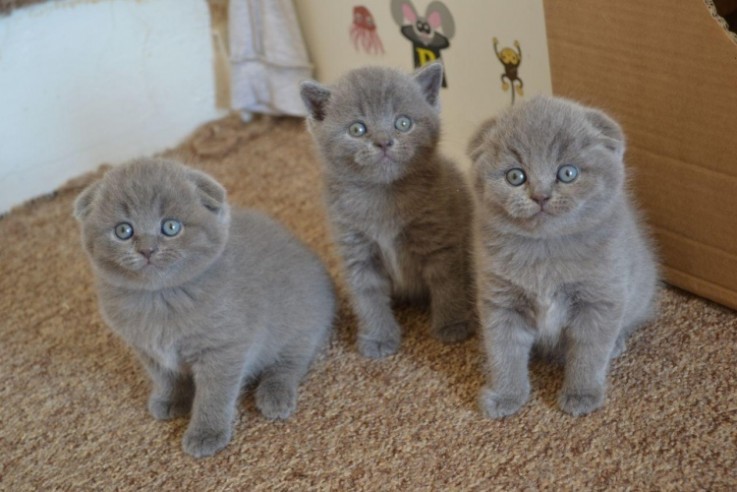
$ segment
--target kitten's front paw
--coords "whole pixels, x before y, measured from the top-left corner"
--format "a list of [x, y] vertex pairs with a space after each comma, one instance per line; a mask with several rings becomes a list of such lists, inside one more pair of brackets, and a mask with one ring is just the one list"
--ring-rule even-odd
[[467, 321], [463, 321], [433, 329], [433, 336], [444, 343], [455, 343], [463, 341], [469, 338], [474, 332], [473, 328], [470, 322]]
[[296, 408], [297, 398], [297, 393], [296, 389], [283, 382], [277, 381], [262, 381], [259, 385], [256, 391], [256, 404], [261, 413], [268, 419], [286, 419], [290, 417]]
[[504, 417], [509, 416], [517, 412], [524, 404], [528, 398], [528, 394], [510, 395], [502, 395], [489, 388], [482, 389], [480, 397], [480, 405], [483, 412], [487, 417], [494, 419], [500, 419]]
[[588, 414], [601, 407], [604, 402], [604, 389], [583, 392], [563, 391], [559, 396], [558, 402], [561, 409], [568, 414], [575, 416], [580, 416]]
[[198, 458], [210, 456], [222, 449], [228, 444], [231, 438], [231, 429], [208, 429], [188, 428], [183, 439], [183, 450], [188, 454]]
[[190, 411], [191, 401], [181, 400], [176, 401], [158, 397], [152, 395], [149, 399], [148, 404], [148, 410], [153, 417], [158, 420], [167, 420], [187, 415]]
[[381, 340], [377, 340], [360, 337], [358, 339], [358, 350], [363, 355], [370, 358], [380, 358], [395, 354], [398, 350], [401, 342], [401, 338], [388, 338]]

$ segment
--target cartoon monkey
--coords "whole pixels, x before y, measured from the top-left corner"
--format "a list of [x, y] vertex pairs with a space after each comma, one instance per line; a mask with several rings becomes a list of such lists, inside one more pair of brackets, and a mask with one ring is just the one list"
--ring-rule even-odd
[[516, 91], [519, 96], [523, 96], [523, 81], [519, 78], [518, 71], [519, 66], [522, 60], [522, 54], [519, 42], [515, 40], [514, 44], [516, 51], [511, 48], [506, 47], [499, 51], [498, 46], [498, 38], [494, 37], [493, 44], [496, 55], [499, 60], [504, 66], [505, 73], [501, 75], [502, 87], [503, 91], [507, 91], [511, 87], [512, 104], [514, 104]]
[[[418, 68], [437, 59], [441, 59], [441, 50], [448, 48], [450, 44], [449, 40], [454, 36], [455, 26], [453, 18], [447, 7], [441, 1], [433, 1], [427, 6], [425, 18], [419, 16], [410, 0], [392, 0], [391, 7], [392, 16], [400, 29], [401, 34], [411, 42], [413, 46], [414, 67]], [[447, 87], [446, 77], [444, 72], [442, 86]], [[438, 30], [442, 30], [442, 35]]]

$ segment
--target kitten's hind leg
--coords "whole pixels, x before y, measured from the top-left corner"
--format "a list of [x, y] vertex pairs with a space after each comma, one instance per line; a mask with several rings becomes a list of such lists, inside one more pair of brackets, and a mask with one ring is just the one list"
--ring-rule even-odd
[[296, 409], [299, 383], [306, 373], [312, 357], [291, 354], [283, 357], [273, 365], [265, 369], [260, 378], [255, 395], [256, 405], [262, 414], [269, 419], [288, 419]]
[[167, 420], [188, 414], [191, 408], [194, 392], [194, 385], [190, 375], [177, 372], [161, 366], [153, 359], [139, 350], [138, 355], [153, 381], [153, 388], [148, 401], [148, 410], [156, 420]]
[[619, 357], [626, 349], [627, 341], [631, 334], [643, 325], [650, 321], [652, 317], [648, 316], [644, 316], [639, 320], [623, 328], [620, 332], [615, 342], [614, 347], [612, 350], [611, 359]]
[[463, 258], [459, 258], [455, 250], [444, 250], [443, 252], [432, 255], [429, 259], [423, 271], [423, 275], [431, 293], [432, 333], [434, 337], [445, 343], [453, 343], [465, 340], [473, 334], [473, 299], [471, 283], [468, 273], [467, 261]]
[[623, 330], [617, 338], [613, 349], [610, 358], [613, 359], [618, 357], [625, 351], [626, 347], [626, 341], [627, 335]]
[[655, 313], [651, 300], [647, 305], [647, 308], [633, 321], [623, 327], [618, 336], [613, 349], [611, 357], [613, 359], [621, 355], [625, 351], [626, 347], [627, 339], [637, 330], [654, 319]]

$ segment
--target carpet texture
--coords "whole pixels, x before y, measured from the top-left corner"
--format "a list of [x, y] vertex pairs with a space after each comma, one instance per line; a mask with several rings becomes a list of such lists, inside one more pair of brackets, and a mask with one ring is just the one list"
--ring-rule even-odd
[[336, 333], [302, 385], [296, 415], [287, 422], [267, 422], [255, 409], [252, 393], [244, 393], [231, 444], [213, 458], [196, 460], [182, 453], [180, 443], [188, 419], [157, 423], [146, 412], [149, 382], [132, 354], [105, 326], [98, 313], [91, 272], [79, 244], [79, 229], [71, 216], [72, 200], [92, 176], [80, 177], [53, 194], [17, 208], [0, 220], [0, 377], [0, 490], [505, 490], [528, 489], [579, 490], [735, 490], [737, 486], [737, 375], [735, 371], [737, 313], [674, 289], [662, 289], [662, 316], [630, 338], [628, 351], [613, 363], [606, 407], [590, 416], [575, 419], [558, 411], [555, 401], [562, 375], [561, 369], [540, 363], [531, 364], [532, 398], [519, 414], [499, 422], [482, 418], [475, 401], [485, 378], [478, 336], [460, 345], [444, 346], [428, 336], [428, 313], [406, 308], [397, 313], [406, 334], [399, 354], [378, 362], [361, 357], [355, 349], [355, 321], [347, 306], [339, 262], [329, 236], [320, 193], [319, 168], [301, 120], [261, 119], [247, 125], [231, 117], [206, 125], [179, 147], [168, 153], [212, 174], [228, 188], [232, 205], [256, 207], [278, 218], [320, 254], [336, 279], [342, 301]]

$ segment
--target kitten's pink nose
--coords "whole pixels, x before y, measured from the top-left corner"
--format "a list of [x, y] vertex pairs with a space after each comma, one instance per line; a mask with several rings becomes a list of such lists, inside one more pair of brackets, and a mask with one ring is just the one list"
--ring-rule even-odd
[[139, 253], [147, 259], [150, 259], [153, 254], [157, 251], [157, 248], [143, 248], [138, 250]]
[[550, 197], [549, 195], [539, 194], [535, 194], [531, 196], [531, 199], [537, 203], [542, 207], [547, 201], [549, 201]]
[[389, 148], [393, 146], [394, 142], [395, 141], [391, 138], [381, 138], [374, 141], [375, 146], [380, 148], [385, 151]]

